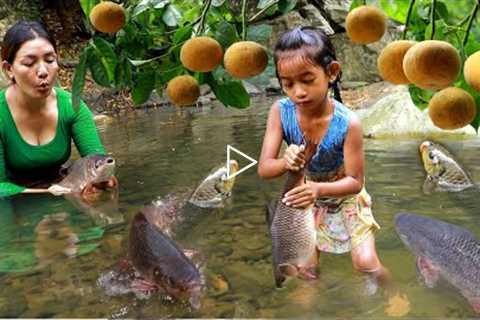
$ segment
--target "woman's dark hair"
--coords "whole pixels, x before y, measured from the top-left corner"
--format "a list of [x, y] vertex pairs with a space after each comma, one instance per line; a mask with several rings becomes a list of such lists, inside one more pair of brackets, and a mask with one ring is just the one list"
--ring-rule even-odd
[[56, 45], [54, 40], [45, 29], [42, 24], [36, 21], [22, 21], [24, 20], [18, 22], [9, 28], [6, 33], [3, 40], [2, 45], [1, 55], [2, 61], [6, 61], [11, 64], [12, 64], [16, 54], [20, 48], [25, 42], [38, 38], [43, 38], [49, 41], [52, 45], [56, 52]]
[[[274, 51], [274, 60], [276, 66], [282, 52], [301, 49], [305, 49], [304, 53], [306, 57], [322, 67], [323, 67], [326, 72], [331, 62], [336, 60], [335, 50], [328, 36], [320, 29], [307, 26], [297, 27], [282, 34], [275, 46]], [[341, 74], [331, 83], [329, 83], [329, 87], [333, 88], [335, 100], [342, 102], [339, 83]]]

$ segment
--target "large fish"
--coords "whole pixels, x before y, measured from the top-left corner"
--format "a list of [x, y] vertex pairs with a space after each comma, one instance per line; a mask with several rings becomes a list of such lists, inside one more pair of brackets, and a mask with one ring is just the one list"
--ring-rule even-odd
[[[222, 207], [226, 198], [230, 197], [233, 186], [235, 181], [235, 177], [227, 179], [227, 164], [225, 164], [212, 170], [210, 174], [202, 181], [189, 198], [188, 202], [199, 207], [206, 208]], [[230, 160], [229, 167], [229, 175], [232, 175], [237, 172], [239, 167], [238, 162], [234, 160]]]
[[89, 185], [108, 181], [114, 175], [115, 167], [115, 161], [113, 157], [102, 155], [89, 155], [74, 161], [72, 165], [65, 169], [66, 175], [58, 184], [59, 186], [70, 189], [72, 193], [80, 193]]
[[480, 313], [480, 241], [469, 231], [454, 225], [430, 218], [408, 213], [400, 213], [395, 216], [395, 228], [401, 239], [417, 258], [417, 269], [428, 287], [433, 287], [441, 277], [459, 290], [472, 306], [476, 313]]
[[133, 266], [143, 279], [157, 287], [162, 289], [171, 296], [180, 300], [187, 299], [192, 307], [196, 309], [200, 307], [201, 280], [200, 273], [194, 264], [186, 256], [181, 249], [152, 222], [149, 214], [140, 211], [135, 216], [131, 224], [129, 236], [129, 257]]
[[434, 191], [461, 191], [467, 188], [474, 186], [472, 180], [464, 169], [460, 166], [451, 153], [439, 144], [429, 141], [425, 141], [419, 147], [421, 156], [427, 176], [423, 186], [423, 191], [426, 193], [430, 193]]
[[[269, 225], [269, 230], [272, 241], [272, 248], [273, 270], [275, 282], [277, 287], [281, 287], [284, 281], [290, 276], [296, 276], [311, 277], [314, 275], [309, 274], [308, 267], [316, 247], [316, 240], [315, 219], [313, 211], [313, 206], [306, 209], [299, 209], [287, 206], [281, 200], [286, 192], [297, 186], [305, 183], [305, 177], [304, 168], [298, 172], [289, 171], [283, 193], [276, 201], [271, 202], [267, 209], [267, 221]], [[305, 150], [305, 156], [307, 164], [315, 152], [317, 145], [312, 143], [307, 143]]]

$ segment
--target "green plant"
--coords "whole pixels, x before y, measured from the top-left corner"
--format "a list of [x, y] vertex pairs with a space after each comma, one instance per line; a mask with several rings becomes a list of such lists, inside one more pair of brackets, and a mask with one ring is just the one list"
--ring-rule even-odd
[[[270, 0], [252, 1], [242, 0], [238, 1], [212, 0], [197, 1], [191, 0], [127, 0], [122, 3], [126, 10], [127, 18], [125, 26], [115, 34], [105, 34], [92, 31], [93, 36], [81, 53], [79, 63], [75, 70], [72, 88], [72, 98], [74, 106], [78, 106], [80, 96], [83, 90], [85, 77], [88, 71], [96, 83], [102, 86], [130, 90], [134, 103], [138, 105], [146, 102], [154, 89], [160, 95], [170, 79], [183, 74], [189, 74], [195, 77], [199, 84], [207, 83], [212, 89], [218, 99], [226, 106], [244, 108], [250, 106], [250, 99], [241, 81], [234, 79], [220, 66], [208, 73], [194, 73], [184, 68], [179, 57], [180, 49], [184, 42], [193, 36], [207, 35], [215, 38], [225, 49], [234, 42], [241, 40], [262, 41], [270, 36], [271, 26], [261, 23], [263, 19], [288, 12], [294, 8], [296, 0]], [[86, 17], [100, 0], [79, 0]]]
[[[354, 0], [351, 5], [350, 10], [366, 3], [378, 6], [393, 20], [404, 25], [402, 39], [421, 41], [426, 40], [442, 40], [450, 43], [458, 50], [463, 64], [468, 56], [480, 50], [480, 28], [477, 23], [479, 16], [480, 0], [458, 0], [454, 1], [444, 0], [361, 0]], [[474, 97], [477, 108], [477, 115], [471, 124], [477, 131], [480, 124], [480, 94], [474, 90], [465, 82], [462, 67], [462, 71], [453, 86], [466, 90]], [[413, 85], [409, 85], [409, 90], [413, 100], [419, 109], [425, 109], [434, 92], [421, 89]]]

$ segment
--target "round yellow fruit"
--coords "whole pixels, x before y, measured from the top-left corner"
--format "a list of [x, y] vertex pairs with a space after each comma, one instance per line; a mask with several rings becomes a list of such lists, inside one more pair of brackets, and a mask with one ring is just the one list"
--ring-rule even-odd
[[224, 66], [228, 73], [234, 78], [243, 79], [255, 76], [263, 72], [268, 63], [268, 56], [264, 47], [257, 43], [252, 41], [242, 41], [232, 44], [226, 51], [224, 57]]
[[223, 56], [223, 50], [220, 44], [214, 38], [203, 36], [188, 39], [183, 45], [180, 52], [180, 59], [184, 67], [195, 72], [208, 72], [213, 70], [221, 63]]
[[123, 7], [113, 2], [109, 1], [103, 1], [93, 7], [90, 13], [90, 20], [95, 29], [101, 32], [108, 33], [114, 33], [120, 30], [125, 24], [126, 18], [125, 11]]
[[460, 70], [461, 60], [457, 49], [447, 42], [435, 40], [426, 40], [418, 43], [411, 47], [405, 55], [403, 62], [403, 69], [406, 76], [410, 82], [423, 89], [437, 90], [450, 86], [456, 79]]
[[380, 74], [383, 79], [392, 83], [397, 84], [406, 84], [410, 83], [403, 71], [403, 60], [406, 53], [416, 42], [414, 41], [403, 40], [399, 40], [390, 43], [383, 49], [378, 57], [377, 62], [377, 66]]
[[386, 30], [387, 24], [387, 17], [381, 10], [373, 6], [363, 5], [352, 10], [346, 17], [346, 31], [348, 36], [352, 42], [360, 44], [366, 44], [375, 42], [381, 39]]
[[200, 88], [195, 78], [189, 75], [181, 75], [169, 80], [166, 91], [167, 95], [171, 101], [173, 103], [178, 106], [190, 105], [195, 104], [197, 100], [200, 95]]
[[467, 83], [475, 90], [480, 92], [480, 51], [478, 51], [473, 54], [469, 56], [465, 62], [464, 67], [464, 76]]
[[449, 130], [461, 128], [471, 123], [476, 115], [476, 107], [474, 99], [468, 92], [462, 89], [454, 87], [448, 87], [436, 93], [430, 100], [428, 108], [429, 115], [435, 125], [439, 128]]

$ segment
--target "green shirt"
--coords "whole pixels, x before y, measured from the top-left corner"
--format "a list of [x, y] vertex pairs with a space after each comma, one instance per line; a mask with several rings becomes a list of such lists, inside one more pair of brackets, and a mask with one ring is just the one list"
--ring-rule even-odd
[[76, 112], [71, 104], [71, 94], [57, 87], [55, 89], [57, 98], [58, 118], [55, 136], [52, 141], [42, 145], [31, 145], [24, 140], [17, 129], [6, 100], [5, 93], [6, 89], [0, 91], [0, 197], [10, 196], [21, 192], [26, 188], [11, 181], [26, 179], [39, 180], [58, 173], [60, 166], [67, 161], [71, 153], [71, 143], [72, 139], [82, 157], [91, 154], [105, 154], [104, 148], [99, 138], [91, 111], [82, 101], [79, 108]]

